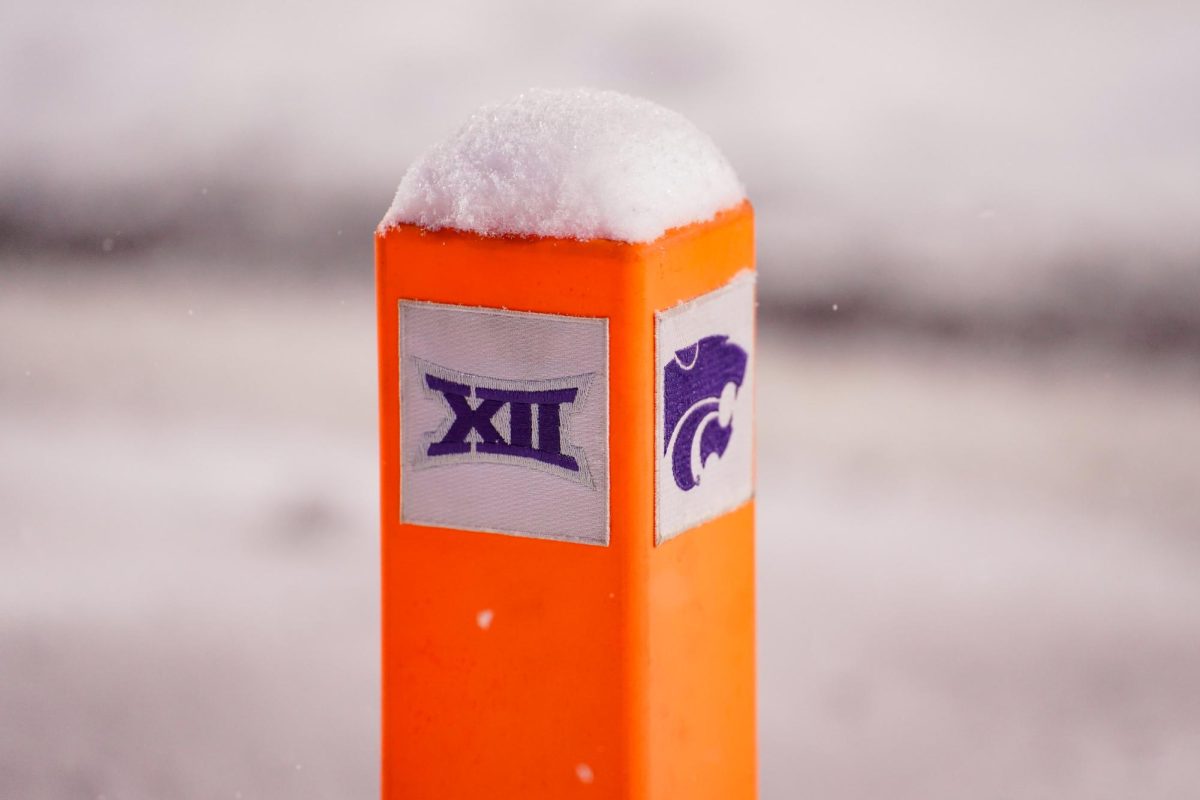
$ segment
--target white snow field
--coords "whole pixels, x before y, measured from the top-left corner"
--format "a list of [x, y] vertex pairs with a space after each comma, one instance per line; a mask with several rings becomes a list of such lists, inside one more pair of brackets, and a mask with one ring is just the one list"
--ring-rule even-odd
[[649, 101], [615, 92], [581, 88], [568, 90], [529, 89], [506, 102], [480, 108], [454, 135], [432, 146], [406, 172], [381, 228], [409, 222], [430, 229], [453, 228], [488, 235], [514, 234], [581, 239], [599, 238], [648, 243], [674, 227], [707, 220], [745, 200], [745, 192], [736, 174], [713, 140], [677, 113]]
[[[761, 273], [759, 557], [762, 794], [765, 800], [1171, 800], [1200, 797], [1200, 304], [1200, 4], [1192, 0], [983, 0], [613, 1], [602, 3], [199, 0], [45, 0], [0, 4], [0, 611], [0, 800], [319, 800], [374, 797], [378, 784], [378, 600], [372, 230], [404, 171], [431, 142], [492, 144], [487, 117], [453, 132], [472, 109], [532, 85], [612, 87], [675, 108], [721, 145], [755, 203]], [[540, 133], [539, 165], [558, 176], [579, 131], [564, 122]], [[581, 208], [596, 222], [629, 219], [617, 175], [590, 175], [611, 205]], [[410, 187], [432, 220], [457, 215], [414, 176]], [[708, 152], [682, 120], [663, 111], [658, 129]], [[712, 156], [710, 214], [734, 184]], [[605, 128], [581, 141], [608, 157]], [[668, 221], [610, 232], [637, 239]], [[578, 196], [567, 182], [545, 208]]]
[[[1200, 509], [1200, 373], [1194, 363], [1063, 347], [1024, 352], [951, 346], [924, 339], [816, 336], [798, 329], [765, 327], [761, 338], [759, 547], [761, 760], [764, 798], [1164, 800], [1195, 796], [1200, 780], [1200, 553], [1196, 538]], [[287, 288], [270, 278], [199, 279], [200, 269], [162, 270], [137, 262], [115, 271], [37, 263], [8, 272], [0, 300], [0, 778], [0, 798], [162, 800], [371, 798], [377, 788], [378, 600], [373, 296], [364, 281]]]

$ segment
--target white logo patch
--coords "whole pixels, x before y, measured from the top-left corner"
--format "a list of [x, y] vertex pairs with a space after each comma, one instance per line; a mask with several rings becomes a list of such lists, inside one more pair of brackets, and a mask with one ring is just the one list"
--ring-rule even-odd
[[742, 505], [753, 496], [753, 394], [755, 275], [747, 270], [718, 290], [656, 314], [656, 543], [661, 543], [688, 529]]
[[400, 303], [400, 355], [402, 480], [401, 519], [409, 523], [607, 545], [609, 536], [608, 489], [608, 320], [404, 301]]

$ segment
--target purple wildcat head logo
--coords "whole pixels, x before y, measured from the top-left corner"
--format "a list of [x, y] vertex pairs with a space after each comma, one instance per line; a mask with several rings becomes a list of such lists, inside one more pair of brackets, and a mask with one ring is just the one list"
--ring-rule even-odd
[[732, 435], [734, 402], [745, 377], [748, 355], [744, 349], [728, 341], [728, 336], [717, 335], [703, 338], [694, 344], [676, 351], [674, 358], [664, 369], [664, 455], [670, 457], [675, 483], [685, 492], [698, 485], [710, 456], [723, 456]]

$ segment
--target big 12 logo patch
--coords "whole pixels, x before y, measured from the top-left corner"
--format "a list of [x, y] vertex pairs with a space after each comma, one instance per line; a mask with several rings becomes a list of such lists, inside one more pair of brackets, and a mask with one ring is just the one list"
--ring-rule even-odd
[[400, 512], [403, 523], [601, 545], [608, 544], [608, 320], [401, 300], [400, 304], [401, 472]]

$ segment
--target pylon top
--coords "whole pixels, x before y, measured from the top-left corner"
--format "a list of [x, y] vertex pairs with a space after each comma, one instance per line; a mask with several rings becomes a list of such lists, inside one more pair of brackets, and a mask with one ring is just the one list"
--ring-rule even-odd
[[745, 200], [745, 191], [732, 167], [709, 136], [679, 114], [652, 102], [611, 91], [587, 89], [556, 90], [532, 89], [502, 104], [482, 107], [453, 135], [433, 146], [414, 163], [403, 178], [381, 230], [406, 222], [430, 229], [451, 228], [491, 236], [514, 235], [649, 243], [670, 229], [708, 220]]

